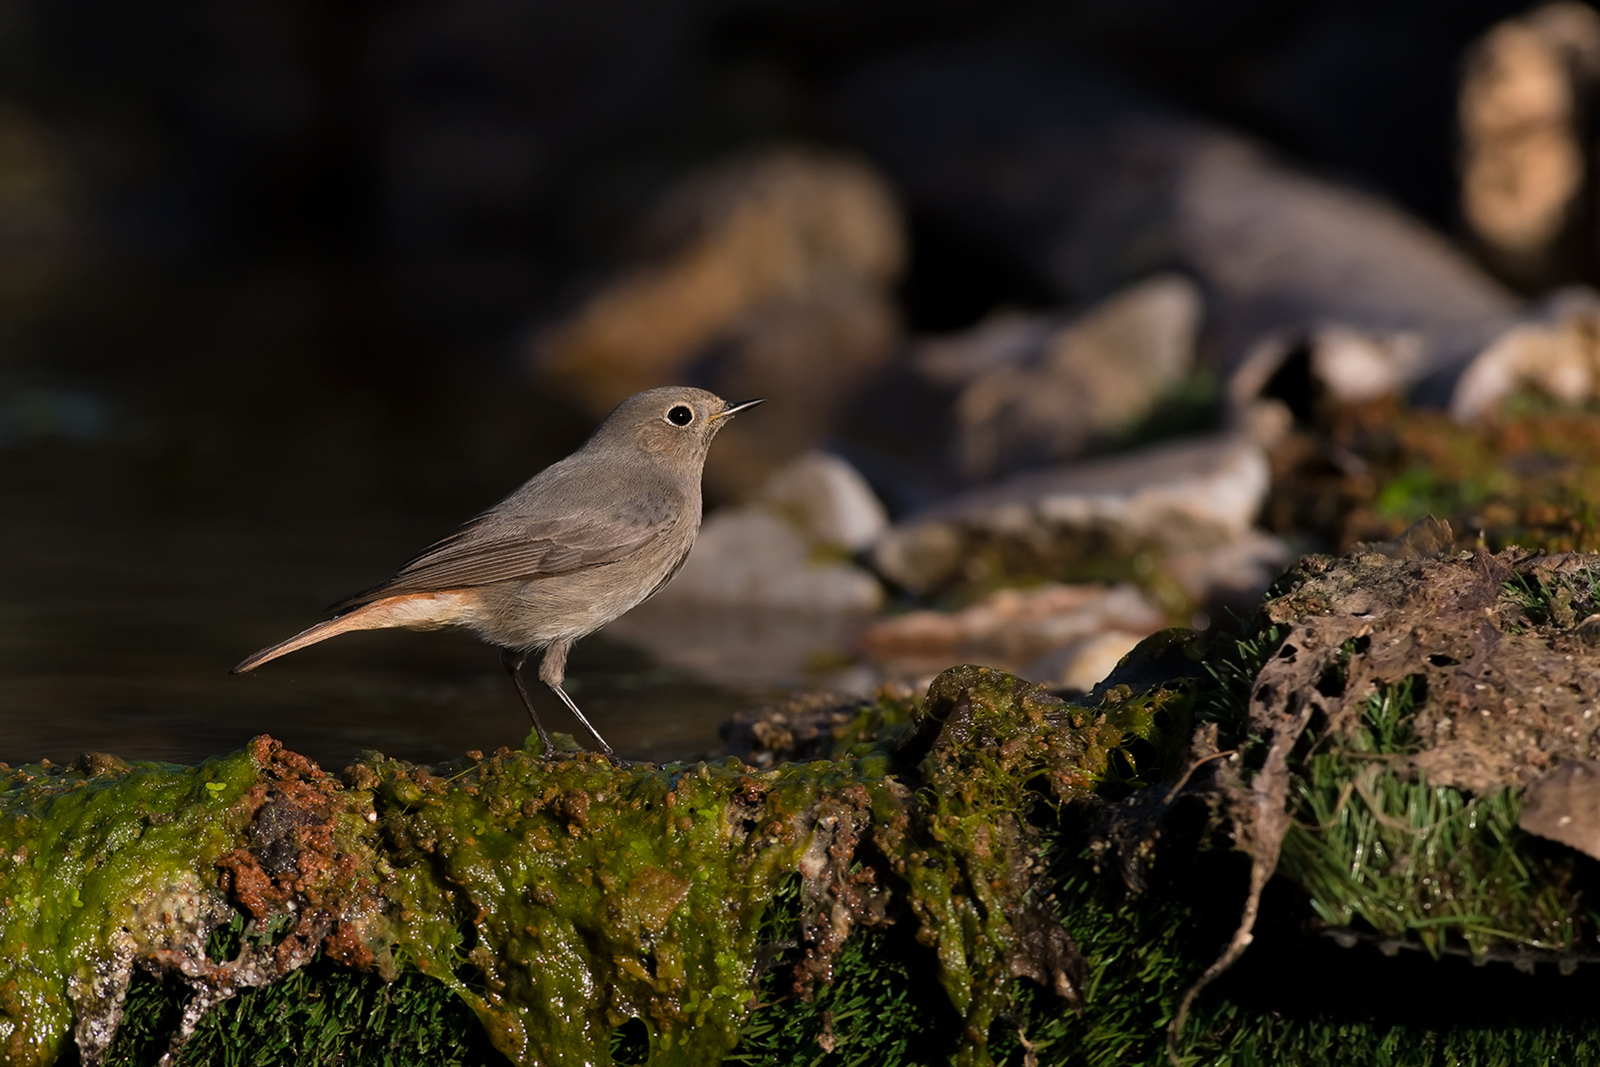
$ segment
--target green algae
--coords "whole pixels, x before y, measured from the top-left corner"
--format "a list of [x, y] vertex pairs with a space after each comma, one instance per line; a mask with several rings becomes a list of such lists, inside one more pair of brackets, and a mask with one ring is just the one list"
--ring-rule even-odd
[[[417, 1019], [439, 1019], [439, 996], [467, 1006], [497, 1050], [521, 1063], [1156, 1063], [1182, 992], [1225, 942], [1245, 878], [1224, 834], [1234, 828], [1225, 761], [1249, 781], [1270, 738], [1251, 717], [1257, 684], [1307, 617], [1336, 616], [1349, 589], [1384, 595], [1423, 564], [1362, 558], [1346, 582], [1336, 561], [1313, 561], [1281, 585], [1243, 636], [1215, 636], [1205, 652], [1191, 634], [1171, 630], [1144, 643], [1096, 695], [1073, 704], [1001, 672], [966, 666], [943, 673], [923, 698], [863, 703], [832, 719], [819, 761], [755, 770], [736, 762], [617, 769], [587, 756], [552, 763], [508, 751], [432, 769], [369, 754], [336, 781], [264, 743], [220, 763], [238, 771], [219, 788], [216, 770], [164, 768], [174, 821], [224, 812], [212, 843], [176, 855], [162, 878], [202, 887], [213, 905], [191, 926], [189, 972], [164, 966], [160, 952], [134, 953], [136, 964], [207, 989], [208, 966], [307, 948], [324, 962], [277, 969], [277, 983], [215, 1010], [176, 1062], [206, 1062], [203, 1050], [224, 1048], [220, 1019], [248, 1033], [249, 1004], [289, 996], [382, 1006], [383, 976], [416, 983]], [[1560, 954], [1594, 931], [1583, 905], [1582, 861], [1541, 848], [1515, 828], [1515, 795], [1435, 785], [1402, 765], [1427, 749], [1425, 692], [1400, 685], [1349, 694], [1356, 717], [1319, 722], [1290, 758], [1292, 807], [1278, 874], [1302, 908], [1273, 935], [1295, 945], [1306, 922], [1443, 953], [1532, 945]], [[1391, 1019], [1243, 993], [1226, 978], [1199, 1000], [1177, 1047], [1184, 1058], [1272, 1063], [1272, 1041], [1312, 1057], [1320, 1042], [1362, 1039], [1395, 1050], [1417, 1034]], [[1507, 625], [1524, 625], [1531, 641], [1588, 605], [1593, 586], [1582, 569], [1527, 569], [1521, 586], [1476, 563]], [[1588, 1048], [1589, 1031], [1535, 1028], [1522, 1046], [1469, 1035], [1458, 1020], [1420, 1034], [1434, 1048]], [[1327, 699], [1356, 684], [1378, 654], [1377, 642], [1336, 644], [1335, 669], [1307, 675]], [[72, 775], [53, 771], [65, 785], [21, 803], [34, 777], [0, 811], [54, 819], [41, 798], [65, 799]], [[371, 971], [354, 986], [311, 983], [332, 961]], [[50, 1021], [59, 1051], [75, 1007], [65, 994], [66, 1013]], [[104, 789], [136, 778], [107, 762]], [[321, 913], [309, 927], [283, 926], [289, 913]], [[205, 967], [192, 959], [194, 939], [212, 949]], [[139, 840], [117, 840], [118, 855], [138, 855]]]
[[1149, 745], [1160, 718], [1180, 722], [1187, 702], [1118, 689], [1095, 707], [1075, 707], [999, 671], [961, 667], [946, 673], [920, 702], [878, 701], [835, 732], [836, 758], [755, 771], [736, 761], [624, 769], [584, 756], [552, 763], [508, 750], [433, 770], [371, 754], [336, 779], [263, 737], [244, 752], [191, 769], [104, 761], [94, 772], [39, 767], [8, 772], [4, 812], [8, 1063], [51, 1063], [74, 1028], [84, 1062], [98, 1062], [114, 1034], [134, 967], [188, 988], [173, 1046], [178, 1056], [216, 1005], [294, 974], [319, 959], [369, 971], [387, 980], [411, 971], [438, 981], [475, 1012], [494, 1047], [517, 1063], [606, 1063], [625, 1044], [656, 1065], [716, 1063], [738, 1045], [770, 960], [774, 900], [798, 884], [798, 915], [784, 937], [786, 998], [802, 1004], [832, 997], [840, 974], [861, 976], [860, 940], [892, 929], [948, 1003], [954, 1062], [984, 1064], [994, 1023], [1011, 1007], [1018, 979], [1030, 979], [1071, 1003], [1080, 994], [1076, 946], [1055, 916], [1035, 853], [1043, 826], [1105, 782], [1137, 782], [1135, 744]]
[[5, 1062], [21, 1067], [53, 1063], [76, 1020], [79, 1046], [103, 1047], [116, 1023], [114, 1007], [132, 955], [162, 949], [160, 912], [167, 911], [181, 924], [227, 910], [212, 870], [246, 826], [252, 813], [241, 800], [256, 780], [258, 768], [250, 754], [241, 752], [190, 768], [153, 763], [128, 764], [109, 757], [87, 757], [70, 766], [34, 765], [0, 771], [0, 1044]]
[[818, 819], [839, 817], [826, 793], [850, 786], [869, 803], [894, 805], [885, 760], [798, 766], [750, 776], [737, 763], [617, 772], [602, 761], [579, 760], [551, 765], [523, 754], [507, 754], [469, 768], [450, 783], [393, 760], [369, 762], [382, 824], [395, 849], [391, 898], [397, 903], [397, 949], [408, 962], [452, 987], [475, 1009], [501, 1050], [522, 1063], [607, 1063], [612, 1031], [634, 1017], [644, 1020], [654, 1063], [713, 1063], [732, 1046], [750, 1000], [755, 936], [778, 881], [796, 869]]
[[887, 927], [898, 910], [916, 922], [917, 941], [931, 948], [940, 986], [963, 1022], [955, 1061], [984, 1063], [989, 1030], [1010, 999], [1014, 977], [1029, 976], [1068, 998], [1075, 996], [1072, 939], [1037, 903], [1029, 810], [1044, 794], [1029, 783], [1042, 783], [1061, 801], [1083, 797], [1112, 769], [1114, 748], [1155, 729], [1150, 702], [1124, 699], [1108, 712], [1073, 708], [1036, 687], [983, 667], [947, 671], [909, 715], [886, 704], [869, 706], [835, 736], [840, 758], [753, 772], [736, 762], [618, 772], [596, 759], [554, 765], [512, 752], [460, 769], [450, 781], [397, 761], [373, 758], [352, 771], [372, 792], [393, 857], [397, 955], [457, 991], [476, 1010], [501, 1050], [521, 1061], [606, 1063], [615, 1030], [637, 1018], [647, 1033], [651, 1064], [712, 1063], [734, 1047], [752, 1003], [759, 930], [783, 882], [799, 870], [806, 886], [799, 928], [807, 950], [796, 968], [795, 986], [807, 997], [833, 980], [833, 962], [853, 931]]

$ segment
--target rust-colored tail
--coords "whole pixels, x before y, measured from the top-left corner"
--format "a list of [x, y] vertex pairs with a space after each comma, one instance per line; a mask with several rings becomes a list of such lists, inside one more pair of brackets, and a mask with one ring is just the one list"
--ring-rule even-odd
[[231, 669], [231, 674], [242, 674], [279, 657], [346, 632], [397, 627], [431, 629], [458, 621], [469, 599], [457, 590], [435, 593], [411, 594], [389, 597], [363, 606], [311, 627], [281, 642], [256, 652]]
[[353, 630], [375, 628], [374, 624], [358, 618], [363, 612], [357, 611], [313, 626], [290, 638], [255, 653], [233, 667], [230, 673], [241, 674], [279, 657], [307, 646]]

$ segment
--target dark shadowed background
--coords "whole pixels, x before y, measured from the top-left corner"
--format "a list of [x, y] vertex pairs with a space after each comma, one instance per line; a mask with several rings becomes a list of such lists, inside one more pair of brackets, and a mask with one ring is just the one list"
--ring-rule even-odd
[[[775, 143], [841, 147], [884, 168], [901, 192], [908, 252], [892, 300], [906, 336], [966, 328], [996, 309], [1078, 304], [1106, 295], [1063, 282], [917, 184], [925, 169], [897, 145], [939, 143], [939, 114], [885, 134], [880, 87], [900, 66], [982, 45], [1031, 48], [1117, 94], [1258, 138], [1300, 169], [1388, 198], [1441, 232], [1460, 237], [1457, 108], [1464, 52], [1492, 25], [1527, 6], [1502, 0], [1374, 0], [1370, 2], [863, 0], [419, 0], [403, 3], [272, 0], [5, 0], [0, 3], [0, 760], [68, 759], [85, 750], [185, 761], [224, 751], [263, 731], [336, 767], [363, 746], [428, 760], [522, 741], [528, 727], [492, 652], [456, 635], [363, 634], [300, 653], [250, 677], [225, 674], [245, 654], [315, 621], [324, 604], [380, 580], [420, 548], [583, 441], [595, 415], [534, 365], [535, 339], [650, 243], [640, 224], [665, 191], [710, 161]], [[694, 672], [600, 635], [579, 646], [570, 670], [575, 698], [625, 754], [686, 756], [712, 750], [721, 718], [804, 683], [782, 674]], [[1592, 256], [1579, 254], [1536, 281], [1501, 269], [1502, 279], [1526, 289], [1594, 279]], [[875, 484], [896, 513], [916, 496]], [[894, 391], [875, 410], [891, 421]]]

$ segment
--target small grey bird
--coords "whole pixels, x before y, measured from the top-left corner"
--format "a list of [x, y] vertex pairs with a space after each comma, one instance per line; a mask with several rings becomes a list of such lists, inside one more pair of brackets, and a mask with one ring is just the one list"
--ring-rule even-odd
[[687, 558], [701, 525], [701, 476], [711, 440], [732, 415], [762, 402], [758, 399], [732, 404], [696, 387], [665, 387], [637, 394], [617, 407], [578, 451], [544, 469], [512, 494], [412, 560], [385, 582], [333, 605], [336, 616], [244, 659], [231, 673], [243, 673], [286, 654], [346, 632], [384, 628], [433, 629], [460, 625], [502, 651], [502, 660], [550, 758], [558, 754], [524, 688], [520, 670], [531, 652], [543, 649], [538, 675], [595, 737], [607, 757], [616, 760], [612, 750], [561, 686], [572, 644], [609, 623], [662, 589]]

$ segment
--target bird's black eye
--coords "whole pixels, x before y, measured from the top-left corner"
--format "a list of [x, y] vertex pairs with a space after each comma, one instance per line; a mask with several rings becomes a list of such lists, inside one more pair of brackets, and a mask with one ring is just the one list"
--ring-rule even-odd
[[668, 420], [676, 426], [685, 426], [693, 421], [694, 414], [691, 408], [685, 405], [680, 405], [672, 407], [667, 414]]

